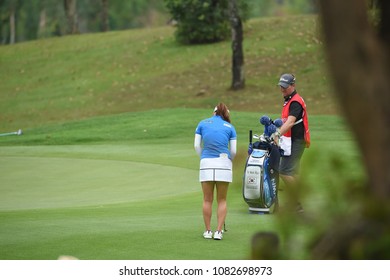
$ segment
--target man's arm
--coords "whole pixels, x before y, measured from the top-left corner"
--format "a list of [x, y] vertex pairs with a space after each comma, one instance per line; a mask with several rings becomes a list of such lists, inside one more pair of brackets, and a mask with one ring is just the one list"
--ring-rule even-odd
[[285, 123], [284, 122], [280, 129], [280, 134], [282, 135], [289, 131], [294, 125], [296, 121], [297, 118], [294, 116], [289, 115]]

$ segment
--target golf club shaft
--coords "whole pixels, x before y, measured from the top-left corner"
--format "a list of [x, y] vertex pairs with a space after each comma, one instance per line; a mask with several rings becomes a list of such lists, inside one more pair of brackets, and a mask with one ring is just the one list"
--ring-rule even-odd
[[9, 133], [4, 133], [0, 134], [0, 136], [14, 135], [17, 135], [19, 133], [17, 132], [7, 132]]
[[0, 136], [15, 135], [22, 135], [22, 133], [23, 133], [21, 129], [17, 130], [19, 131], [4, 133], [0, 134]]

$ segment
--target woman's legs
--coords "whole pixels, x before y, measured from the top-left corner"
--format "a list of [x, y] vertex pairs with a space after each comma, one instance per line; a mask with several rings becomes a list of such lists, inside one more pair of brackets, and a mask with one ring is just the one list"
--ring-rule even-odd
[[216, 182], [217, 194], [217, 201], [218, 205], [217, 216], [217, 231], [222, 231], [227, 213], [227, 199], [226, 201], [228, 188], [229, 183], [227, 182]]
[[214, 186], [215, 182], [211, 181], [204, 181], [206, 182], [201, 182], [202, 186], [203, 194], [203, 215], [205, 227], [207, 231], [211, 230], [211, 225], [212, 207], [214, 192]]
[[214, 186], [216, 183], [217, 193], [217, 201], [218, 205], [217, 214], [217, 230], [222, 231], [227, 213], [227, 195], [229, 182], [216, 182], [208, 181], [206, 182], [202, 182], [203, 198], [203, 216], [206, 230], [211, 230], [211, 226], [212, 208], [214, 193]]

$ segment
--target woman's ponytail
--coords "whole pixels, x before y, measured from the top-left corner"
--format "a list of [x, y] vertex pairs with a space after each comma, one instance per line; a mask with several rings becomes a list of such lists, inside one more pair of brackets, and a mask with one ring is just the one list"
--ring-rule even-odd
[[217, 115], [221, 116], [224, 120], [230, 123], [231, 123], [230, 118], [230, 113], [227, 107], [224, 103], [219, 103], [216, 107], [215, 111], [214, 111], [216, 115]]

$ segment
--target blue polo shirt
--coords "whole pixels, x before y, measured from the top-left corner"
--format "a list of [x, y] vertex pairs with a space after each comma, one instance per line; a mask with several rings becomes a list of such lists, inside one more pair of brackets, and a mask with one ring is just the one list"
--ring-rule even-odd
[[231, 157], [229, 147], [229, 140], [236, 140], [237, 136], [234, 126], [228, 122], [224, 121], [221, 116], [213, 116], [213, 117], [203, 120], [199, 123], [196, 129], [195, 133], [202, 136], [203, 146], [201, 157], [201, 159], [206, 158], [215, 158], [220, 157], [220, 154], [227, 154], [230, 159]]

